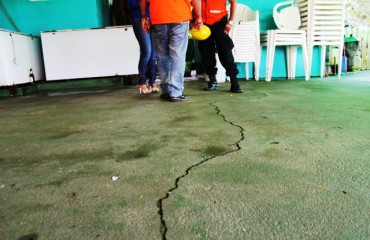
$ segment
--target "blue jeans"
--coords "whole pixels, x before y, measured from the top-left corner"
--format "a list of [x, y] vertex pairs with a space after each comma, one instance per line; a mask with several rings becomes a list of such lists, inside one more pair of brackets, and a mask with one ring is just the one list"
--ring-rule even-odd
[[157, 71], [156, 66], [156, 55], [152, 44], [151, 35], [147, 33], [142, 29], [141, 20], [133, 19], [133, 28], [134, 32], [139, 44], [140, 48], [140, 57], [138, 66], [139, 74], [139, 85], [145, 85], [147, 82], [147, 77], [149, 80], [149, 84], [155, 83]]
[[185, 59], [188, 42], [188, 34], [189, 22], [187, 21], [181, 23], [167, 24], [161, 24], [153, 25], [151, 29], [153, 43], [157, 56], [157, 65], [158, 71], [161, 81], [162, 94], [168, 94], [172, 97], [177, 97], [183, 95], [184, 85]]

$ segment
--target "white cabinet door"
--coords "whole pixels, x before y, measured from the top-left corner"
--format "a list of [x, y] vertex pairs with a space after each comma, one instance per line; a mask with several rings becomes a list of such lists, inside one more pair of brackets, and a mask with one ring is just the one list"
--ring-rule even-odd
[[31, 36], [4, 30], [0, 30], [0, 86], [8, 86], [26, 83], [29, 82], [30, 69], [32, 69], [36, 80], [45, 79], [44, 71], [41, 52], [40, 39]]
[[72, 30], [67, 31], [45, 32], [41, 32], [41, 39], [45, 66], [46, 78], [47, 81], [55, 80], [72, 79], [124, 75], [138, 74], [138, 64], [140, 52], [139, 46], [134, 34], [132, 26], [123, 26], [121, 27], [114, 27], [98, 29]]

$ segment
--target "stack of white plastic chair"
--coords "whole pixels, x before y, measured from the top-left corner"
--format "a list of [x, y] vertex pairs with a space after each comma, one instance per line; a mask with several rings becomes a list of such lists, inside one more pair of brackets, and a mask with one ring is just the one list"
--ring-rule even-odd
[[273, 10], [273, 19], [278, 28], [277, 30], [269, 30], [265, 33], [261, 35], [261, 46], [267, 46], [266, 73], [266, 81], [271, 81], [275, 51], [276, 46], [286, 46], [287, 59], [288, 79], [295, 79], [296, 59], [296, 54], [298, 45], [302, 48], [302, 54], [304, 65], [305, 79], [309, 80], [310, 77], [308, 67], [309, 67], [308, 62], [307, 48], [306, 31], [299, 29], [302, 21], [298, 7], [294, 5], [294, 1], [292, 0], [287, 1], [276, 4]]
[[[261, 53], [260, 48], [260, 38], [259, 15], [259, 11], [253, 11], [247, 6], [243, 4], [238, 3], [233, 27], [230, 33], [230, 37], [231, 37], [234, 43], [233, 55], [234, 55], [235, 62], [245, 63], [245, 67], [246, 79], [249, 80], [249, 63], [254, 63], [254, 77], [257, 82], [259, 79], [259, 70]], [[228, 5], [228, 10], [229, 12], [230, 5]]]
[[301, 15], [307, 20], [307, 24], [302, 26], [302, 29], [307, 29], [307, 42], [309, 66], [310, 72], [312, 67], [313, 51], [314, 46], [321, 46], [320, 76], [323, 77], [325, 69], [325, 55], [327, 46], [331, 46], [338, 47], [338, 54], [336, 60], [336, 64], [338, 64], [338, 78], [340, 78], [342, 62], [342, 57], [344, 42], [344, 29], [345, 7], [345, 1], [341, 0], [298, 0], [296, 3], [300, 10]]

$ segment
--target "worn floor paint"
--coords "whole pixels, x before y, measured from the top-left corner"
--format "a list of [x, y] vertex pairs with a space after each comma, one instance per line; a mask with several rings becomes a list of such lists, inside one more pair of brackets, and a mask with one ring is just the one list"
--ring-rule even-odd
[[[160, 100], [158, 95], [140, 96], [135, 87], [68, 90], [55, 90], [22, 97], [0, 99], [0, 239], [309, 239], [367, 239], [370, 234], [370, 147], [370, 72], [345, 75], [339, 80], [332, 78], [301, 80], [277, 80], [270, 82], [241, 81], [244, 94], [230, 94], [226, 82], [215, 92], [202, 91], [205, 84], [200, 81], [187, 81], [185, 93], [191, 96], [188, 102], [172, 103]], [[119, 176], [114, 182], [111, 176]]]

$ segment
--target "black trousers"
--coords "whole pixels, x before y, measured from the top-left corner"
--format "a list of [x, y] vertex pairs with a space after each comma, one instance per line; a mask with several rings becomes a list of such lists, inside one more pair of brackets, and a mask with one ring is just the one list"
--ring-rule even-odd
[[217, 75], [216, 58], [215, 54], [218, 53], [218, 55], [220, 62], [226, 71], [226, 75], [232, 77], [236, 77], [238, 73], [237, 65], [235, 64], [234, 59], [232, 52], [234, 45], [232, 40], [229, 35], [224, 32], [225, 26], [228, 20], [227, 15], [220, 20], [212, 25], [206, 25], [210, 28], [211, 32], [210, 37], [205, 40], [199, 42], [199, 50], [202, 56], [206, 74], [211, 75]]

